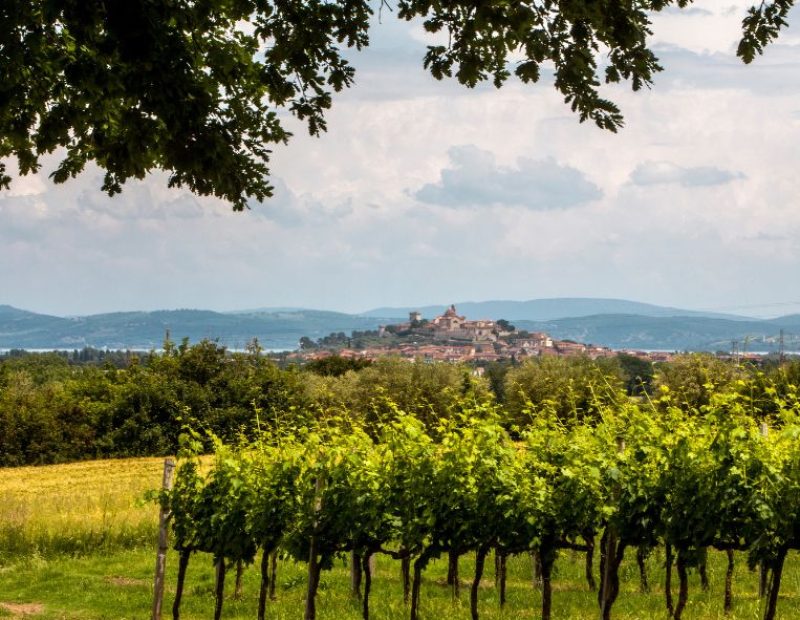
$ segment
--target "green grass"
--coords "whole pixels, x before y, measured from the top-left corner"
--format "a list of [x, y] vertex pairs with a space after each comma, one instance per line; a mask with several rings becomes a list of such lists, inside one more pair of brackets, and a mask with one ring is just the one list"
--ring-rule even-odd
[[[92, 620], [130, 620], [150, 617], [154, 552], [148, 549], [134, 549], [79, 557], [25, 558], [0, 567], [0, 603], [39, 604], [42, 612], [25, 618]], [[734, 595], [734, 613], [726, 617], [722, 611], [725, 557], [711, 552], [709, 572], [712, 590], [702, 593], [696, 574], [691, 577], [689, 603], [684, 618], [709, 618], [756, 619], [763, 613], [756, 592], [758, 578], [745, 567], [744, 557], [738, 557]], [[526, 556], [509, 560], [508, 602], [504, 611], [500, 611], [490, 561], [480, 593], [481, 618], [491, 619], [539, 618], [540, 594], [530, 586], [530, 561]], [[638, 593], [638, 572], [632, 557], [622, 565], [622, 589], [613, 614], [614, 618], [639, 619], [664, 617], [662, 558], [655, 555], [647, 561], [653, 590], [650, 594]], [[559, 558], [554, 582], [553, 608], [555, 618], [592, 618], [598, 616], [595, 595], [587, 589], [582, 579], [583, 559], [568, 552]], [[472, 560], [466, 556], [461, 563], [462, 589], [460, 601], [452, 602], [451, 590], [445, 586], [446, 559], [435, 561], [425, 573], [421, 606], [423, 617], [439, 620], [469, 618], [468, 583]], [[354, 620], [360, 617], [360, 606], [348, 595], [349, 573], [342, 560], [332, 570], [323, 573], [317, 608], [320, 620]], [[269, 604], [268, 618], [291, 620], [302, 617], [305, 592], [305, 564], [284, 560], [279, 565], [277, 601]], [[188, 620], [213, 617], [213, 570], [209, 556], [195, 556], [190, 564], [182, 615]], [[373, 584], [372, 609], [375, 620], [406, 617], [397, 562], [381, 556]], [[232, 599], [234, 570], [229, 572], [224, 618], [236, 619], [254, 618], [257, 605], [258, 574], [252, 566], [245, 573], [243, 598]], [[792, 556], [788, 563], [779, 606], [779, 618], [800, 618], [800, 558]], [[174, 591], [176, 556], [169, 555], [165, 617], [169, 616]], [[0, 610], [0, 617], [22, 617]]]
[[[135, 620], [150, 618], [157, 515], [156, 506], [140, 501], [145, 491], [159, 485], [163, 459], [129, 459], [32, 468], [0, 469], [0, 618], [55, 620]], [[734, 613], [725, 617], [722, 607], [726, 561], [723, 553], [709, 553], [710, 592], [701, 592], [697, 575], [691, 575], [689, 603], [684, 616], [688, 619], [758, 619], [762, 613], [762, 601], [757, 598], [757, 575], [747, 570], [745, 557], [738, 554], [734, 586]], [[501, 612], [493, 579], [493, 562], [489, 559], [480, 593], [481, 619], [538, 618], [541, 598], [531, 585], [531, 562], [526, 556], [508, 560], [508, 603]], [[630, 550], [621, 568], [621, 592], [612, 616], [627, 619], [665, 618], [663, 553], [655, 552], [647, 561], [652, 593], [641, 594], [634, 552]], [[553, 614], [555, 618], [597, 618], [596, 595], [588, 590], [583, 579], [583, 556], [564, 551], [557, 561], [553, 584]], [[460, 600], [454, 602], [445, 581], [447, 559], [434, 561], [424, 575], [421, 606], [423, 618], [442, 620], [468, 619], [472, 557], [464, 556], [460, 565], [462, 584]], [[349, 595], [349, 573], [342, 559], [337, 561], [332, 571], [323, 572], [317, 607], [319, 620], [355, 620], [361, 617], [359, 604]], [[269, 604], [268, 618], [294, 620], [303, 616], [307, 566], [286, 559], [279, 563], [278, 600]], [[213, 568], [209, 556], [198, 555], [191, 558], [182, 612], [186, 620], [213, 618]], [[380, 556], [373, 587], [372, 608], [374, 620], [406, 618], [408, 609], [403, 604], [398, 562]], [[229, 571], [225, 619], [253, 619], [256, 613], [259, 577], [253, 566], [245, 574], [243, 598], [232, 600], [234, 571]], [[779, 604], [779, 618], [800, 618], [800, 556], [794, 553], [787, 559]], [[164, 618], [169, 617], [174, 592], [177, 557], [170, 553]]]

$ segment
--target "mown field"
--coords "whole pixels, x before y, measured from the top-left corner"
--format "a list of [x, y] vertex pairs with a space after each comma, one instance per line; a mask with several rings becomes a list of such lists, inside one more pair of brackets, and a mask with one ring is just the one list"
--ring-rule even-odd
[[152, 504], [144, 501], [145, 492], [160, 485], [163, 458], [139, 458], [135, 459], [94, 461], [64, 465], [0, 469], [0, 561], [7, 562], [20, 557], [47, 557], [57, 554], [83, 554], [106, 550], [149, 545], [152, 540], [157, 515]]
[[[119, 620], [148, 618], [150, 613], [157, 513], [155, 505], [143, 501], [144, 492], [160, 484], [162, 458], [91, 462], [34, 468], [0, 469], [0, 618]], [[734, 612], [726, 617], [722, 612], [725, 563], [723, 554], [711, 553], [709, 571], [711, 590], [702, 593], [697, 575], [691, 577], [689, 603], [684, 618], [759, 618], [763, 605], [757, 594], [757, 575], [747, 570], [746, 557], [738, 555], [734, 586]], [[526, 556], [509, 560], [507, 607], [500, 609], [490, 561], [481, 586], [480, 607], [482, 619], [539, 618], [540, 595], [531, 585], [531, 561]], [[622, 590], [614, 609], [614, 617], [632, 619], [665, 617], [663, 555], [657, 552], [647, 560], [652, 592], [641, 594], [634, 554], [630, 551], [621, 571]], [[555, 565], [553, 609], [555, 618], [596, 618], [596, 600], [583, 581], [583, 556], [564, 551]], [[425, 574], [422, 596], [422, 617], [443, 620], [469, 618], [468, 587], [472, 569], [471, 560], [465, 557], [460, 566], [462, 585], [460, 598], [454, 602], [445, 578], [448, 564], [444, 558], [433, 563]], [[343, 559], [323, 575], [318, 601], [318, 618], [348, 620], [360, 618], [360, 606], [349, 594], [349, 571]], [[277, 600], [268, 605], [268, 618], [292, 619], [301, 618], [305, 593], [306, 565], [286, 559], [278, 563]], [[209, 556], [195, 556], [189, 568], [182, 616], [188, 620], [213, 617], [213, 568]], [[372, 610], [375, 619], [392, 619], [405, 617], [398, 563], [381, 556], [373, 583]], [[231, 571], [224, 618], [255, 618], [258, 592], [258, 572], [252, 567], [245, 571], [242, 596], [234, 597]], [[787, 619], [800, 617], [800, 558], [793, 553], [786, 564], [778, 617]], [[168, 617], [174, 589], [177, 557], [170, 553], [165, 610]]]

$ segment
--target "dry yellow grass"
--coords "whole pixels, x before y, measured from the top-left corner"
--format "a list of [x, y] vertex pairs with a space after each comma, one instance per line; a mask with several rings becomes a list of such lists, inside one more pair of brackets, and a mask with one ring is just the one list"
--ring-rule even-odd
[[105, 547], [131, 546], [151, 539], [157, 523], [157, 509], [154, 504], [142, 501], [147, 490], [160, 488], [164, 458], [138, 458], [84, 462], [60, 465], [0, 469], [0, 556], [34, 553], [47, 554], [53, 552], [81, 553]]

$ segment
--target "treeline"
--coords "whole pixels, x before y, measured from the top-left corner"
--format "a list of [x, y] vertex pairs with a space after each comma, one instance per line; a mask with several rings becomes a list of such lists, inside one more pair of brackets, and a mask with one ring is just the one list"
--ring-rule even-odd
[[631, 398], [646, 398], [657, 389], [669, 389], [674, 401], [687, 411], [708, 403], [711, 386], [727, 386], [746, 395], [759, 410], [769, 409], [769, 390], [786, 391], [786, 386], [800, 382], [800, 366], [796, 364], [761, 371], [720, 361], [710, 356], [688, 356], [654, 369], [650, 363], [627, 356], [595, 361], [584, 358], [544, 358], [519, 365], [492, 364], [479, 377], [476, 369], [465, 365], [416, 363], [390, 358], [371, 363], [332, 357], [299, 367], [280, 368], [253, 346], [248, 352], [232, 353], [214, 342], [205, 341], [192, 345], [185, 341], [179, 345], [167, 341], [163, 352], [136, 355], [124, 351], [100, 361], [98, 352], [67, 354], [10, 354], [0, 359], [0, 466], [54, 463], [94, 458], [175, 454], [179, 436], [186, 427], [208, 432], [226, 441], [278, 426], [304, 427], [319, 421], [343, 419], [371, 424], [392, 415], [387, 401], [430, 426], [460, 413], [464, 397], [475, 403], [500, 405], [502, 426], [513, 433], [520, 433], [543, 406], [554, 410], [562, 419], [581, 419], [595, 415], [598, 404], [615, 403]]
[[259, 415], [265, 424], [280, 412], [300, 418], [309, 414], [302, 397], [304, 391], [299, 372], [282, 370], [256, 350], [250, 353], [230, 353], [216, 343], [205, 341], [195, 345], [166, 343], [164, 352], [131, 357], [127, 365], [120, 368], [111, 363], [100, 365], [72, 365], [65, 356], [57, 354], [32, 354], [9, 357], [0, 362], [0, 465], [44, 464], [94, 458], [174, 454], [178, 445], [178, 435], [186, 425], [206, 430], [228, 439], [257, 428]]
[[26, 358], [32, 355], [42, 355], [50, 359], [60, 358], [71, 365], [112, 365], [121, 369], [129, 365], [133, 357], [141, 354], [130, 350], [115, 350], [99, 349], [92, 347], [85, 347], [81, 349], [63, 350], [34, 354], [24, 349], [11, 349], [0, 354], [0, 362], [11, 359]]

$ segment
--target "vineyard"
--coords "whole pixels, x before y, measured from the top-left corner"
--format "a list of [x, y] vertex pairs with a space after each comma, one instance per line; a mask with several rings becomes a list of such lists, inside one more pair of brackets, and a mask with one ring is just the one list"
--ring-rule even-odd
[[626, 554], [637, 558], [645, 585], [644, 559], [656, 548], [663, 548], [666, 557], [665, 612], [679, 620], [689, 599], [689, 570], [696, 569], [703, 578], [708, 549], [725, 551], [729, 562], [724, 599], [726, 612], [736, 603], [731, 581], [735, 552], [744, 552], [764, 595], [763, 618], [775, 619], [783, 569], [788, 552], [800, 545], [800, 406], [793, 385], [782, 389], [738, 380], [732, 389], [708, 389], [708, 402], [694, 409], [679, 406], [665, 387], [655, 400], [597, 399], [590, 415], [566, 418], [548, 404], [530, 405], [525, 426], [504, 425], [502, 408], [464, 395], [448, 417], [426, 422], [384, 400], [366, 423], [349, 416], [329, 416], [316, 425], [292, 429], [274, 427], [253, 439], [216, 444], [213, 467], [201, 469], [195, 455], [202, 447], [198, 435], [185, 435], [174, 487], [161, 498], [171, 513], [172, 542], [180, 557], [172, 616], [179, 619], [185, 578], [194, 554], [211, 554], [217, 568], [215, 618], [222, 618], [226, 570], [257, 562], [261, 578], [257, 618], [269, 618], [270, 590], [276, 580], [274, 559], [279, 552], [307, 565], [305, 619], [314, 620], [320, 575], [340, 556], [350, 557], [354, 592], [361, 598], [363, 618], [369, 619], [373, 556], [380, 555], [396, 560], [410, 620], [419, 619], [423, 574], [433, 558], [446, 557], [456, 573], [460, 556], [474, 557], [469, 609], [473, 620], [481, 615], [480, 585], [488, 558], [494, 561], [502, 605], [505, 564], [510, 557], [530, 555], [541, 585], [541, 618], [560, 617], [552, 586], [553, 565], [560, 552], [584, 553], [587, 586], [596, 590], [600, 617], [609, 619], [620, 590], [619, 569]]
[[[51, 466], [0, 469], [0, 618], [13, 606], [41, 604], [44, 618], [139, 618], [154, 599], [172, 607], [173, 619], [224, 618], [427, 618], [578, 617], [768, 618], [798, 614], [798, 540], [800, 536], [800, 363], [736, 364], [707, 355], [687, 355], [657, 366], [635, 359], [542, 358], [484, 368], [383, 359], [363, 366], [341, 360], [300, 368], [278, 368], [256, 351], [230, 354], [211, 342], [173, 347], [121, 367], [71, 366], [51, 355], [31, 355], [0, 361], [0, 461], [8, 465], [59, 463]], [[144, 490], [157, 487], [161, 459], [90, 460], [100, 457], [164, 456], [178, 454], [172, 485], [157, 493], [164, 525], [159, 533], [155, 504], [143, 502]], [[152, 588], [152, 545], [159, 540], [158, 564], [167, 571]], [[138, 588], [136, 597], [112, 597], [108, 587]]]

